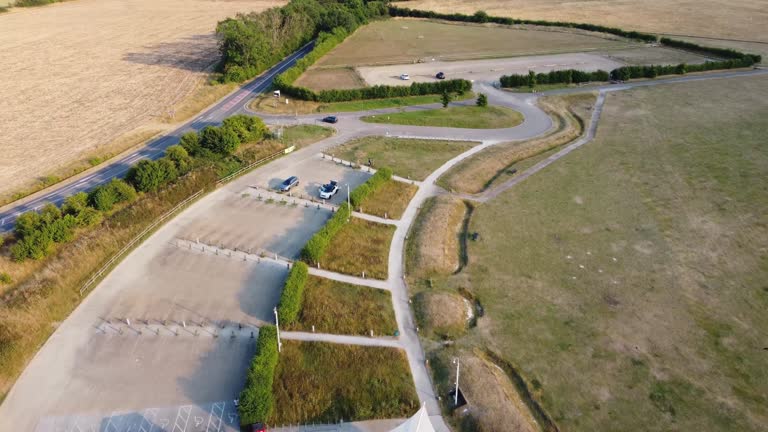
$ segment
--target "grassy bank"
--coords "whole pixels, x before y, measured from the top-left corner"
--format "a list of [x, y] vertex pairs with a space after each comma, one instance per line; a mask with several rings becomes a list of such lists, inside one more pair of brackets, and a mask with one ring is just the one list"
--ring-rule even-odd
[[405, 354], [400, 350], [389, 348], [356, 346], [311, 342], [284, 341], [274, 381], [273, 392], [275, 399], [275, 409], [270, 424], [276, 425], [294, 423], [336, 423], [340, 420], [347, 422], [359, 420], [409, 417], [418, 410], [419, 404]]
[[592, 107], [596, 99], [595, 94], [577, 94], [575, 95], [543, 97], [539, 102], [541, 106], [552, 118], [556, 128], [543, 137], [527, 141], [499, 144], [476, 154], [453, 167], [438, 179], [437, 184], [448, 190], [464, 193], [480, 193], [496, 182], [507, 179], [513, 170], [521, 171], [528, 166], [530, 161], [538, 156], [568, 143], [580, 136], [589, 122]]
[[[263, 95], [253, 100], [249, 106], [253, 111], [274, 114], [304, 114], [321, 113], [352, 112], [402, 107], [440, 103], [442, 97], [438, 95], [429, 95], [366, 100], [330, 103], [323, 103], [290, 99], [287, 105], [284, 97], [277, 101], [273, 96]], [[465, 100], [475, 96], [469, 92], [462, 96], [458, 96], [458, 100]]]
[[359, 335], [370, 335], [371, 330], [377, 335], [393, 335], [397, 328], [392, 305], [391, 295], [388, 291], [354, 285], [310, 275], [304, 290], [304, 297], [303, 306], [296, 323], [286, 329], [291, 330], [311, 331], [313, 326], [315, 331], [323, 333]]
[[386, 225], [352, 217], [348, 223], [334, 236], [321, 262], [321, 268], [360, 277], [364, 271], [366, 278], [387, 279], [389, 247], [395, 230], [394, 225]]
[[430, 110], [414, 111], [363, 117], [363, 121], [371, 123], [380, 123], [419, 126], [448, 127], [478, 129], [510, 128], [522, 124], [523, 116], [518, 112], [509, 108], [494, 106], [481, 107], [475, 106], [459, 106]]
[[768, 232], [762, 216], [768, 212], [768, 195], [760, 180], [768, 176], [768, 159], [762, 143], [762, 121], [768, 114], [766, 78], [757, 77], [711, 83], [689, 83], [610, 94], [595, 141], [477, 209], [469, 228], [480, 233], [480, 241], [469, 243], [469, 266], [461, 273], [439, 282], [446, 288], [468, 287], [481, 300], [487, 315], [458, 344], [492, 344], [531, 386], [532, 394], [562, 431], [641, 430], [759, 431], [768, 420], [767, 363], [761, 329], [767, 328], [768, 291], [762, 282], [768, 278], [763, 251], [768, 245]]
[[365, 164], [370, 159], [376, 167], [386, 166], [392, 168], [395, 175], [416, 180], [422, 180], [448, 160], [468, 150], [478, 143], [471, 142], [413, 139], [405, 139], [385, 137], [366, 137], [351, 141], [343, 145], [333, 148], [329, 153], [334, 156], [360, 164]]

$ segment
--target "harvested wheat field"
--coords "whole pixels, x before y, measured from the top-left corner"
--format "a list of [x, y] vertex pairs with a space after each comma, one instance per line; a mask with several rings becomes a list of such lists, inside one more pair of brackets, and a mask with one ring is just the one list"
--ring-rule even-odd
[[415, 0], [399, 3], [400, 7], [430, 10], [446, 13], [473, 13], [478, 10], [483, 10], [492, 15], [529, 19], [582, 22], [621, 27], [641, 31], [753, 40], [768, 42], [768, 33], [763, 29], [768, 28], [768, 11], [763, 0], [648, 0], [644, 1], [614, 0], [572, 1], [562, 0]]
[[18, 9], [0, 16], [0, 68], [3, 72], [0, 90], [4, 113], [0, 120], [0, 197], [30, 185], [44, 175], [66, 176], [74, 163], [102, 151], [102, 147], [125, 135], [146, 129], [154, 121], [168, 127], [163, 118], [205, 82], [207, 72], [218, 58], [214, 33], [216, 22], [240, 12], [257, 11], [283, 2], [268, 0], [195, 1], [172, 0], [81, 0], [32, 9]]

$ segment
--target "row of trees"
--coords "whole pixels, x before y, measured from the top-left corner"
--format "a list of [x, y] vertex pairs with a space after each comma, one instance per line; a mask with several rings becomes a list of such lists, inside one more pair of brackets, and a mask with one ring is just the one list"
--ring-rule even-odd
[[575, 83], [582, 83], [596, 81], [607, 81], [611, 78], [609, 72], [601, 70], [593, 72], [585, 72], [573, 69], [553, 71], [543, 73], [536, 73], [532, 71], [525, 75], [517, 74], [501, 76], [500, 83], [502, 87], [510, 88], [527, 86], [530, 87], [541, 84], [547, 84], [564, 83], [568, 84]]
[[65, 243], [70, 241], [74, 238], [75, 228], [92, 226], [100, 222], [104, 212], [111, 210], [115, 204], [134, 201], [137, 196], [135, 189], [129, 184], [119, 179], [113, 179], [110, 183], [96, 188], [89, 193], [82, 192], [67, 198], [61, 207], [51, 204], [44, 206], [40, 212], [32, 211], [20, 215], [16, 221], [14, 231], [16, 242], [10, 249], [11, 257], [17, 261], [31, 259], [40, 260], [49, 254], [54, 243]]
[[321, 32], [330, 32], [334, 29], [341, 28], [350, 33], [371, 19], [387, 16], [386, 3], [381, 1], [355, 0], [291, 0], [287, 5], [257, 13], [240, 14], [233, 18], [229, 18], [219, 23], [216, 31], [220, 41], [219, 47], [222, 58], [220, 66], [224, 81], [240, 82], [252, 78], [270, 67], [286, 56], [314, 38]]
[[353, 89], [335, 89], [316, 92], [306, 88], [289, 85], [280, 86], [282, 93], [298, 99], [327, 103], [357, 100], [390, 98], [449, 93], [463, 94], [470, 90], [472, 86], [471, 82], [461, 79], [455, 79], [433, 82], [420, 83], [415, 82], [408, 86], [394, 86], [380, 85], [369, 87]]
[[397, 17], [406, 17], [440, 19], [450, 21], [482, 23], [493, 23], [505, 25], [530, 25], [572, 28], [590, 31], [607, 33], [631, 39], [641, 40], [647, 42], [656, 42], [658, 39], [656, 35], [634, 31], [627, 31], [622, 29], [592, 24], [558, 21], [530, 20], [491, 16], [483, 11], [479, 11], [472, 15], [456, 13], [452, 14], [440, 13], [432, 11], [418, 10], [389, 6], [389, 12], [390, 16]]
[[725, 59], [741, 59], [745, 57], [750, 57], [753, 63], [760, 63], [762, 59], [761, 55], [747, 54], [732, 49], [712, 47], [702, 46], [694, 43], [663, 37], [660, 40], [663, 45], [682, 49], [706, 55], [709, 55]]
[[112, 211], [117, 204], [133, 202], [137, 197], [137, 192], [151, 192], [187, 173], [195, 166], [195, 159], [215, 159], [230, 155], [241, 143], [256, 141], [264, 138], [269, 132], [260, 118], [238, 115], [225, 119], [221, 127], [207, 127], [198, 134], [191, 132], [182, 136], [181, 144], [169, 147], [162, 158], [155, 160], [142, 160], [129, 170], [125, 180], [115, 179], [104, 185], [96, 187], [88, 193], [82, 192], [68, 197], [60, 208], [53, 204], [46, 205], [40, 212], [32, 211], [22, 214], [17, 218], [14, 231], [15, 243], [10, 249], [13, 260], [41, 259], [49, 254], [54, 243], [64, 243], [73, 240], [76, 229], [95, 225], [103, 219], [104, 213]]

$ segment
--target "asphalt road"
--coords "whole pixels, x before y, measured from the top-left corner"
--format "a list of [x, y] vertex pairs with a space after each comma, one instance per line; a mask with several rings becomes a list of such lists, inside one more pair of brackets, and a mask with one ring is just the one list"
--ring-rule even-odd
[[255, 79], [229, 95], [196, 117], [172, 132], [157, 139], [138, 150], [113, 161], [90, 174], [74, 182], [65, 182], [60, 185], [51, 187], [48, 191], [33, 199], [6, 206], [0, 213], [0, 233], [11, 230], [17, 216], [31, 210], [36, 210], [49, 203], [61, 204], [67, 197], [83, 191], [88, 191], [117, 177], [124, 177], [132, 165], [143, 159], [160, 159], [168, 147], [177, 144], [182, 135], [191, 131], [198, 131], [207, 126], [218, 125], [226, 118], [235, 114], [244, 112], [244, 107], [254, 95], [258, 94], [269, 88], [274, 77], [292, 66], [314, 48], [310, 42]]

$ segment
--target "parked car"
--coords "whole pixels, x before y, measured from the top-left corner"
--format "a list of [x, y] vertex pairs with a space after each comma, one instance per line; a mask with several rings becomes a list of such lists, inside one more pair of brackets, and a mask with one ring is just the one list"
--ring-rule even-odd
[[296, 176], [292, 176], [283, 181], [279, 187], [280, 192], [287, 192], [291, 190], [291, 189], [299, 184], [299, 178]]
[[410, 80], [410, 78], [409, 74], [405, 73], [404, 73], [400, 75], [400, 79], [403, 80]]
[[445, 74], [443, 72], [439, 72], [436, 74], [436, 78], [442, 80], [446, 78]]
[[327, 116], [322, 119], [322, 123], [323, 122], [334, 124], [338, 122], [338, 118], [335, 116]]
[[337, 181], [331, 180], [330, 183], [324, 185], [319, 188], [319, 195], [321, 199], [329, 199], [335, 195], [339, 190]]
[[251, 424], [246, 426], [242, 426], [241, 429], [242, 432], [267, 432], [267, 430], [266, 426], [262, 423], [254, 423], [256, 424]]

